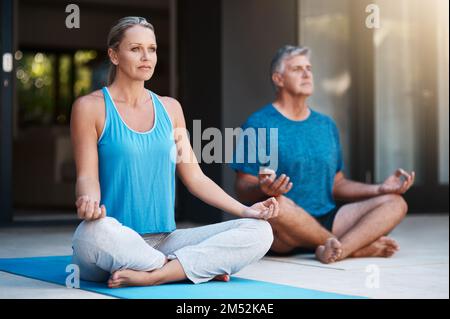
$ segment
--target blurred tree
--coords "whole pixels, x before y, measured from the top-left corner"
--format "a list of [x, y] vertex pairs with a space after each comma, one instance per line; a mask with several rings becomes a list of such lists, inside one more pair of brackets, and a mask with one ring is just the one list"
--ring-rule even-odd
[[16, 71], [19, 111], [19, 126], [22, 128], [33, 126], [68, 125], [72, 103], [74, 99], [91, 91], [92, 87], [92, 69], [91, 62], [97, 58], [97, 52], [93, 50], [78, 50], [73, 53], [64, 53], [26, 52], [16, 51], [15, 58], [17, 63]]

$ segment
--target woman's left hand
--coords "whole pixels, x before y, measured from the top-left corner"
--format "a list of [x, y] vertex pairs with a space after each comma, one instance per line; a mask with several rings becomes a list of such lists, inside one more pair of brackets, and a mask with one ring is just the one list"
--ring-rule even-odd
[[252, 206], [245, 209], [243, 213], [242, 217], [247, 218], [251, 218], [269, 220], [269, 219], [277, 217], [279, 213], [279, 204], [276, 199], [272, 197], [262, 202], [257, 203]]

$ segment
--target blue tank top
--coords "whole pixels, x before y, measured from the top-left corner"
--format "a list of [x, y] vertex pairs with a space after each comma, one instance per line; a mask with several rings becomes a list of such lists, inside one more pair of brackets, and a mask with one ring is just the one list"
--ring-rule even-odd
[[131, 228], [140, 234], [170, 232], [176, 229], [174, 209], [175, 205], [175, 183], [176, 153], [172, 122], [163, 104], [155, 94], [147, 89], [153, 101], [154, 113], [154, 125], [148, 132], [139, 132], [128, 127], [121, 117], [107, 87], [103, 87], [102, 91], [105, 99], [106, 117], [102, 133], [98, 141], [99, 171], [99, 178], [101, 194], [101, 204], [105, 204], [107, 215], [115, 218], [124, 225]]

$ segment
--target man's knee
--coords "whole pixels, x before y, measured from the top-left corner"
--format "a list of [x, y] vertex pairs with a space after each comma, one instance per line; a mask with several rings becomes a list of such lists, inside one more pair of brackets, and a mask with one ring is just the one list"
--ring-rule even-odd
[[281, 210], [281, 208], [289, 209], [293, 206], [295, 206], [295, 202], [293, 201], [289, 198], [283, 195], [279, 195], [281, 196], [277, 196], [276, 199], [278, 202]]
[[395, 207], [393, 211], [397, 213], [399, 217], [399, 218], [403, 219], [406, 215], [408, 211], [408, 207], [407, 203], [404, 199], [403, 196], [396, 194], [388, 194], [383, 196], [386, 204], [387, 203]]
[[285, 226], [289, 227], [292, 223], [293, 219], [300, 219], [304, 217], [303, 214], [307, 214], [301, 211], [299, 206], [297, 206], [295, 202], [285, 196], [281, 195], [276, 198], [279, 204], [279, 212], [278, 216], [274, 218], [269, 220], [273, 228], [279, 229], [280, 228], [284, 228]]
[[398, 207], [400, 214], [400, 215], [403, 219], [406, 215], [408, 211], [408, 205], [403, 196], [399, 195], [394, 195], [394, 196], [393, 200]]

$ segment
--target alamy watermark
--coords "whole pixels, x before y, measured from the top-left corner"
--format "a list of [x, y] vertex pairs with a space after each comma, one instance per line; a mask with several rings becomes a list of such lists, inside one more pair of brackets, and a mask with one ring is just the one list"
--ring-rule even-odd
[[380, 9], [378, 5], [374, 4], [369, 4], [366, 8], [366, 13], [370, 13], [366, 18], [366, 27], [370, 29], [379, 29], [380, 27]]
[[379, 289], [380, 287], [380, 270], [379, 266], [374, 264], [371, 264], [366, 267], [365, 271], [370, 274], [366, 277], [366, 279], [365, 284], [366, 288], [373, 289]]
[[65, 23], [66, 27], [66, 28], [71, 29], [77, 28], [76, 29], [80, 28], [80, 9], [78, 5], [74, 4], [70, 4], [66, 6], [65, 11], [65, 12], [70, 14], [66, 17]]
[[80, 287], [80, 270], [78, 265], [76, 264], [68, 264], [65, 269], [66, 273], [70, 273], [66, 278], [66, 279], [65, 283], [67, 288], [72, 289], [72, 288], [79, 289]]
[[[235, 163], [240, 164], [244, 163], [261, 165], [276, 171], [278, 167], [278, 128], [224, 128], [224, 135], [218, 128], [210, 127], [202, 131], [201, 120], [193, 120], [192, 149], [191, 152], [190, 135], [188, 130], [180, 128], [175, 129], [173, 135], [175, 140], [175, 144], [171, 153], [171, 159], [177, 163], [205, 163], [209, 164], [214, 163]], [[206, 141], [206, 146], [201, 144]]]

